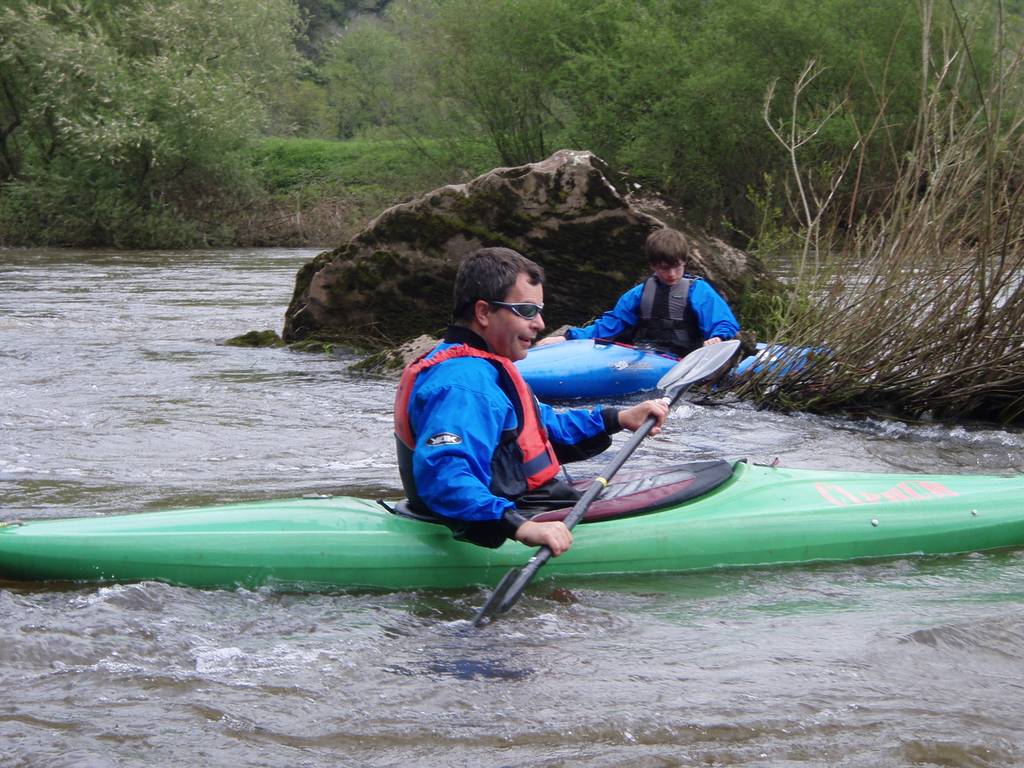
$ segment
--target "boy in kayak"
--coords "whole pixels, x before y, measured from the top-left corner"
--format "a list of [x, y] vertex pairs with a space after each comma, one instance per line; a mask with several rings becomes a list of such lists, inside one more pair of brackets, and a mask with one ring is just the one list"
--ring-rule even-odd
[[738, 322], [728, 305], [709, 283], [696, 276], [684, 274], [690, 247], [685, 236], [677, 230], [665, 228], [651, 233], [646, 240], [644, 249], [653, 272], [651, 276], [622, 295], [612, 310], [606, 312], [593, 323], [583, 328], [572, 327], [562, 336], [552, 336], [539, 341], [538, 346], [562, 342], [568, 339], [609, 339], [649, 346], [682, 357], [699, 347], [734, 338], [739, 330]]
[[455, 280], [453, 322], [435, 349], [405, 368], [396, 397], [394, 416], [399, 469], [411, 510], [432, 516], [452, 528], [457, 538], [495, 548], [511, 537], [529, 546], [547, 545], [556, 556], [569, 549], [573, 536], [563, 522], [535, 522], [528, 518], [542, 509], [571, 506], [580, 494], [558, 478], [560, 463], [590, 458], [609, 447], [611, 433], [639, 428], [650, 414], [657, 418], [651, 434], [657, 434], [669, 410], [664, 400], [650, 400], [623, 410], [601, 406], [558, 412], [537, 400], [513, 363], [523, 358], [543, 328], [543, 269], [509, 248], [482, 248], [465, 258]]

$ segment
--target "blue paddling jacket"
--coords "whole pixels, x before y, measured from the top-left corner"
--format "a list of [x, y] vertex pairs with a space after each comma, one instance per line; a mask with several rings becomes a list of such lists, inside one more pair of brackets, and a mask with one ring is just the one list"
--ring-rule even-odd
[[[419, 369], [409, 389], [396, 399], [396, 442], [401, 478], [413, 512], [431, 514], [452, 528], [458, 538], [493, 547], [499, 546], [529, 518], [518, 509], [516, 501], [532, 495], [519, 437], [531, 407], [559, 462], [587, 459], [610, 446], [609, 435], [619, 430], [616, 408], [573, 409], [561, 412], [538, 402], [513, 366], [477, 356], [459, 356]], [[424, 358], [428, 359], [459, 344], [487, 352], [484, 340], [468, 328], [451, 325], [441, 343]], [[533, 403], [520, 403], [520, 392], [527, 392]], [[564, 485], [551, 478], [544, 486]]]
[[724, 340], [734, 338], [740, 329], [738, 323], [730, 307], [708, 282], [696, 276], [686, 275], [675, 286], [666, 286], [653, 275], [622, 295], [612, 310], [606, 312], [593, 323], [583, 328], [571, 327], [564, 336], [569, 339], [591, 339], [600, 338], [635, 343], [649, 343], [664, 351], [683, 356], [701, 346], [705, 340], [715, 336]]

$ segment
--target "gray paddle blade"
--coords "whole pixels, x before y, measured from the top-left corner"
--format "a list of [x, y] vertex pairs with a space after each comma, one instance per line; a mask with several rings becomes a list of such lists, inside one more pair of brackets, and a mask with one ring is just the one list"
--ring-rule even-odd
[[662, 390], [678, 386], [685, 386], [698, 382], [711, 376], [728, 363], [736, 352], [740, 345], [739, 340], [731, 340], [708, 346], [701, 347], [687, 355], [661, 378], [657, 383], [657, 387]]
[[507, 572], [495, 588], [486, 602], [478, 611], [472, 622], [475, 627], [482, 627], [487, 625], [498, 615], [507, 612], [518, 599], [522, 590], [521, 585], [517, 591], [513, 593], [511, 600], [509, 600], [509, 593], [523, 573], [523, 568], [514, 568]]

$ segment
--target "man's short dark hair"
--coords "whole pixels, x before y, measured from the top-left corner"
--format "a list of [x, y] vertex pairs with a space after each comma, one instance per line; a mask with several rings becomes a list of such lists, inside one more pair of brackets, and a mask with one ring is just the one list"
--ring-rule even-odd
[[504, 247], [486, 247], [481, 248], [464, 258], [460, 265], [456, 276], [453, 293], [454, 304], [453, 317], [456, 323], [468, 324], [473, 320], [475, 304], [478, 300], [493, 301], [503, 301], [512, 290], [520, 274], [526, 274], [531, 285], [543, 284], [544, 274], [542, 267], [514, 250]]
[[687, 238], [677, 230], [669, 228], [662, 228], [653, 232], [647, 237], [644, 248], [646, 255], [651, 266], [665, 265], [670, 266], [677, 266], [686, 261], [689, 254], [689, 244]]

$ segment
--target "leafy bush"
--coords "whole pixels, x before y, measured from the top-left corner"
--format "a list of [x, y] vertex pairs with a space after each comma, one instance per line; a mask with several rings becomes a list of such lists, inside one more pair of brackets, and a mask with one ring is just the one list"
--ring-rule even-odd
[[268, 91], [293, 72], [296, 10], [284, 0], [263, 2], [182, 0], [158, 4], [133, 1], [52, 6], [46, 2], [26, 2], [0, 11], [0, 85], [8, 96], [0, 105], [0, 185], [0, 237], [9, 242], [138, 245], [148, 243], [164, 245], [219, 240], [217, 222], [203, 222], [203, 211], [210, 199], [232, 199], [247, 192], [241, 152], [266, 118], [263, 107]]
[[[923, 5], [889, 0], [828, 0], [802, 4], [784, 0], [737, 0], [727, 3], [696, 3], [689, 0], [600, 0], [582, 5], [574, 0], [396, 0], [382, 20], [355, 28], [339, 39], [332, 52], [331, 86], [342, 135], [356, 135], [365, 127], [395, 126], [410, 135], [455, 138], [486, 136], [505, 164], [534, 161], [563, 146], [590, 149], [637, 182], [665, 193], [685, 210], [690, 219], [717, 230], [724, 217], [727, 231], [744, 231], [756, 238], [759, 215], [748, 193], [774, 198], [783, 196], [791, 168], [785, 153], [765, 129], [761, 114], [765, 90], [774, 81], [777, 104], [786, 104], [807, 60], [818, 59], [823, 70], [801, 97], [805, 120], [814, 121], [840, 103], [844, 106], [803, 150], [806, 169], [828, 177], [851, 146], [863, 143], [857, 172], [846, 179], [834, 215], [851, 222], [862, 208], [877, 205], [899, 171], [900, 159], [914, 141], [921, 80]], [[992, 38], [980, 35], [972, 53], [982, 80], [994, 62]], [[957, 15], [956, 5], [929, 6], [937, 39]], [[958, 19], [974, 31], [989, 25], [981, 2]]]

